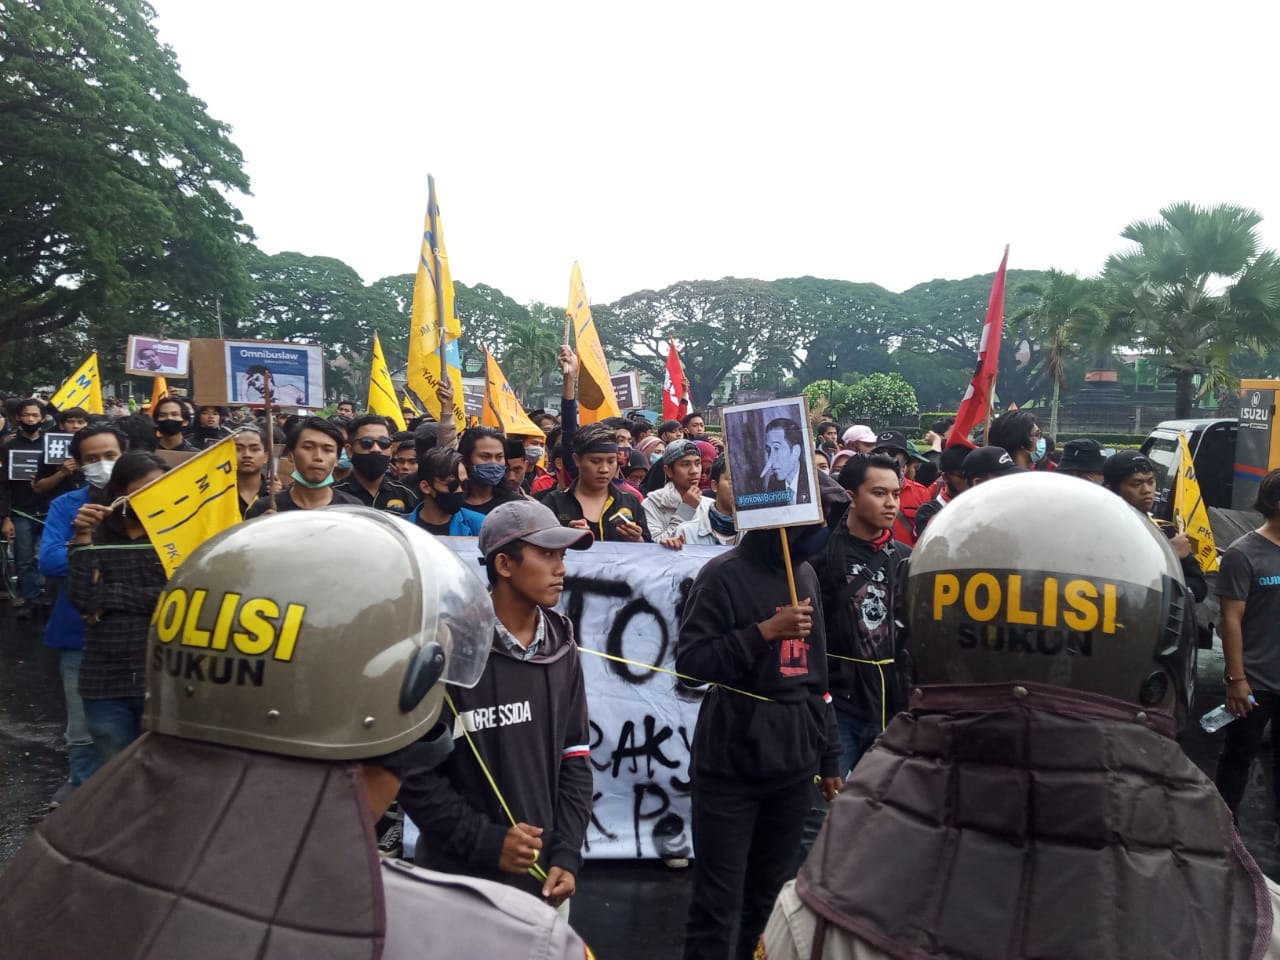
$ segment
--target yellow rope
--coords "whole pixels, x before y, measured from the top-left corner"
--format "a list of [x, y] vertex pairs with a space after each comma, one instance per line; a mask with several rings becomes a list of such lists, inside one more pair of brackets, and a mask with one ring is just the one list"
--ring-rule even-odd
[[629, 659], [580, 646], [578, 651], [623, 664], [653, 671], [667, 674], [693, 684], [714, 686], [765, 702], [773, 702], [770, 698], [758, 694], [721, 684], [710, 683], [672, 670], [647, 663], [635, 661]]
[[[491, 772], [481, 756], [477, 747], [461, 718], [460, 714], [449, 693], [445, 691], [444, 697], [451, 709], [456, 721], [473, 753], [475, 758], [512, 826], [516, 826], [517, 822]], [[543, 883], [547, 882], [547, 873], [536, 862], [537, 853], [535, 851], [535, 863], [529, 868], [528, 872]]]
[[877, 666], [880, 678], [882, 710], [882, 733], [887, 725], [887, 691], [884, 670], [884, 666], [894, 664], [894, 658], [878, 660], [868, 660], [843, 656], [828, 652], [829, 657], [844, 661]]

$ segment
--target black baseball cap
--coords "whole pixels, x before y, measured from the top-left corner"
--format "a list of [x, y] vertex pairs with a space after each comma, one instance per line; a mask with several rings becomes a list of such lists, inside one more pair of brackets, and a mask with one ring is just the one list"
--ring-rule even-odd
[[967, 479], [978, 477], [1003, 476], [1023, 472], [1014, 462], [1007, 450], [997, 446], [985, 446], [973, 450], [966, 455], [963, 462], [963, 472]]
[[876, 437], [874, 450], [887, 449], [905, 454], [910, 458], [922, 462], [928, 462], [908, 440], [903, 432], [890, 430], [882, 432]]
[[969, 453], [975, 449], [971, 446], [966, 444], [953, 444], [946, 447], [942, 452], [939, 458], [938, 465], [939, 473], [962, 473], [964, 469], [964, 463]]
[[1103, 456], [1101, 444], [1097, 441], [1089, 438], [1081, 438], [1068, 441], [1064, 444], [1062, 457], [1057, 468], [1061, 471], [1080, 473], [1102, 473], [1107, 459]]
[[1102, 467], [1105, 486], [1113, 487], [1129, 476], [1135, 473], [1155, 473], [1155, 468], [1151, 460], [1139, 450], [1124, 450], [1118, 452], [1105, 460]]

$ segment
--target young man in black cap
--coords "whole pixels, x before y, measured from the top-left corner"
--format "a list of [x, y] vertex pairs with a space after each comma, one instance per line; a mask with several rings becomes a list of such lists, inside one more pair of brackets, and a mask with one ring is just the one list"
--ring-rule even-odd
[[[1148, 517], [1154, 505], [1156, 490], [1155, 467], [1146, 455], [1136, 450], [1123, 450], [1106, 459], [1103, 466], [1103, 485], [1126, 501], [1132, 507]], [[1207, 597], [1208, 586], [1189, 539], [1172, 524], [1157, 521], [1157, 526], [1166, 537], [1180, 563], [1186, 584], [1198, 603]]]
[[562, 527], [548, 508], [528, 499], [500, 504], [485, 517], [479, 539], [498, 623], [487, 665], [474, 689], [454, 688], [446, 721], [454, 723], [455, 739], [466, 739], [438, 769], [408, 777], [399, 792], [401, 805], [423, 832], [414, 860], [433, 869], [502, 881], [527, 890], [560, 909], [574, 895], [582, 861], [581, 849], [591, 810], [593, 782], [585, 685], [570, 621], [553, 609], [564, 589], [566, 549], [587, 549], [593, 542], [588, 532]]
[[878, 435], [874, 452], [888, 455], [896, 461], [903, 477], [899, 516], [893, 527], [893, 538], [908, 546], [915, 545], [915, 520], [918, 509], [931, 498], [929, 488], [907, 477], [907, 467], [910, 462], [925, 462], [903, 433], [896, 431], [885, 431]]
[[1103, 484], [1103, 466], [1106, 460], [1102, 453], [1101, 445], [1095, 440], [1087, 438], [1069, 440], [1064, 444], [1062, 457], [1057, 468], [1057, 472], [1083, 479], [1096, 484]]
[[1014, 461], [1009, 452], [1002, 447], [994, 446], [985, 446], [970, 451], [964, 458], [962, 469], [969, 486], [973, 487], [997, 478], [1024, 472]]
[[649, 494], [644, 501], [643, 506], [650, 534], [657, 539], [674, 537], [677, 529], [683, 523], [693, 520], [709, 506], [709, 501], [700, 494], [699, 483], [701, 476], [701, 455], [695, 443], [687, 440], [678, 440], [667, 446], [662, 461], [667, 480], [665, 486]]
[[915, 534], [918, 539], [923, 533], [931, 519], [953, 499], [969, 487], [963, 469], [964, 461], [972, 448], [962, 444], [953, 444], [943, 449], [938, 459], [938, 469], [941, 476], [941, 481], [934, 496], [918, 508], [915, 521]]

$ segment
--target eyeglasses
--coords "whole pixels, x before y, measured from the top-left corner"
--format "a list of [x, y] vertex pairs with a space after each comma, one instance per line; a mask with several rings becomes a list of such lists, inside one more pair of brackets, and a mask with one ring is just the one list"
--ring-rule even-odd
[[445, 485], [447, 492], [452, 493], [456, 492], [462, 487], [462, 483], [458, 478], [454, 477], [447, 480], [437, 478], [435, 482], [442, 483]]
[[375, 445], [382, 450], [386, 450], [390, 448], [392, 444], [391, 438], [383, 436], [378, 437], [364, 437], [358, 438], [354, 443], [364, 451], [370, 451]]

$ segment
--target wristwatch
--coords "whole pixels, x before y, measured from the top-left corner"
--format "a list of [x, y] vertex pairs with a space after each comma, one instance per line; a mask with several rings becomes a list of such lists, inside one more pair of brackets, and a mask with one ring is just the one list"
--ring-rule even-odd
[[1242, 681], [1246, 679], [1243, 675], [1235, 677], [1232, 677], [1228, 671], [1224, 669], [1223, 679], [1226, 684]]

